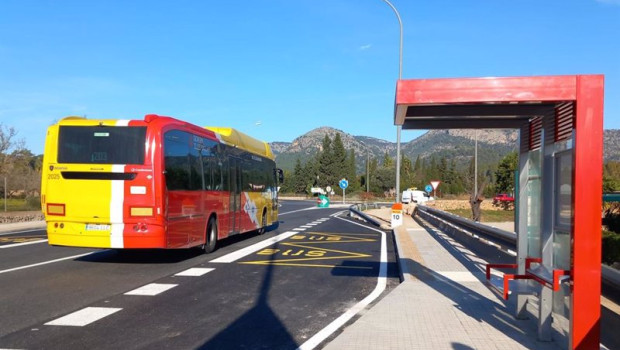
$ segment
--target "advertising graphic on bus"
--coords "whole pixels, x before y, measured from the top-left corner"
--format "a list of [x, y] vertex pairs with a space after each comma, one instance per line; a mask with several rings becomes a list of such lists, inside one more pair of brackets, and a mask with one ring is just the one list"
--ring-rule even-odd
[[50, 245], [102, 248], [185, 248], [200, 246], [207, 252], [214, 251], [218, 240], [234, 234], [255, 231], [261, 233], [278, 223], [278, 186], [282, 179], [282, 171], [276, 168], [273, 154], [268, 144], [231, 128], [213, 127], [202, 128], [170, 117], [148, 115], [142, 120], [91, 120], [80, 117], [68, 117], [49, 127], [46, 138], [42, 179], [42, 206], [47, 224], [48, 240]]

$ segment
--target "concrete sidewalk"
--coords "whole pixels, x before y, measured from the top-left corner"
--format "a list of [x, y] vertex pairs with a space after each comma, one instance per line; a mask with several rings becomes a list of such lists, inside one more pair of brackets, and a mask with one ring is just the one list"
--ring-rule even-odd
[[45, 221], [26, 221], [28, 222], [8, 223], [4, 223], [0, 224], [0, 233], [6, 233], [23, 231], [39, 229], [45, 229], [46, 225]]
[[[394, 230], [403, 282], [366, 312], [324, 348], [331, 350], [356, 349], [455, 349], [459, 350], [474, 349], [561, 349], [557, 342], [544, 343], [536, 340], [537, 329], [534, 320], [516, 320], [512, 314], [514, 307], [498, 297], [485, 286], [484, 263], [470, 251], [440, 231], [421, 227], [410, 217], [405, 216], [403, 226]], [[365, 212], [386, 223], [391, 216], [390, 208]]]

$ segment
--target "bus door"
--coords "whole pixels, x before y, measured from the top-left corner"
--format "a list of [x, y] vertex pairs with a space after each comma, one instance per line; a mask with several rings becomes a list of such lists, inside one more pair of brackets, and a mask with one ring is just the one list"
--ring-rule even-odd
[[229, 158], [230, 190], [230, 233], [236, 233], [241, 232], [240, 222], [241, 224], [241, 160], [233, 158]]

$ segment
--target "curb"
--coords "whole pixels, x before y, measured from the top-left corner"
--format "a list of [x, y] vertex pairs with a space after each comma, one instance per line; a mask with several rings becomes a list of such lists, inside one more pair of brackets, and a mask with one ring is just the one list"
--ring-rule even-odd
[[8, 223], [0, 224], [0, 233], [6, 233], [19, 232], [23, 230], [38, 229], [46, 229], [46, 222], [41, 220], [42, 221], [17, 222], [19, 223]]

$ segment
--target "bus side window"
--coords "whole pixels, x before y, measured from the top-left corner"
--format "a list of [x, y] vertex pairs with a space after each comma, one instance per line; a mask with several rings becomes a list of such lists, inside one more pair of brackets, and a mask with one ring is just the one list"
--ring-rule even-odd
[[219, 160], [218, 164], [221, 164], [220, 168], [221, 172], [221, 182], [222, 188], [220, 188], [224, 191], [230, 191], [229, 178], [229, 169], [228, 160], [226, 156], [222, 155]]
[[190, 188], [190, 172], [189, 153], [188, 134], [177, 130], [173, 130], [165, 133], [164, 148], [164, 156], [166, 176], [166, 183], [168, 190], [186, 190]]

